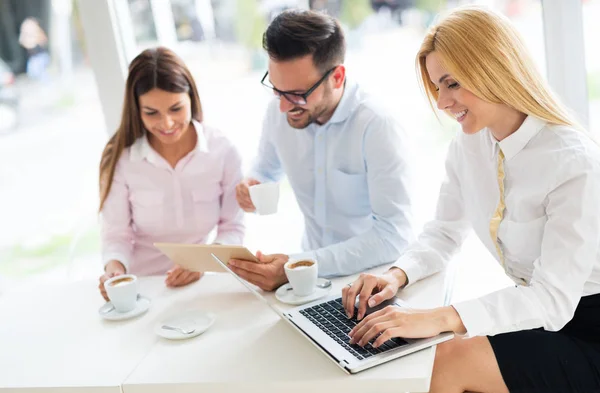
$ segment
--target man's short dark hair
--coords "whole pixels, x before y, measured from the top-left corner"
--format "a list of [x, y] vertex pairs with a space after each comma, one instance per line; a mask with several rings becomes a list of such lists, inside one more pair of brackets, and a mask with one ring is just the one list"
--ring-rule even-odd
[[271, 22], [263, 36], [263, 47], [268, 53], [271, 59], [278, 61], [284, 61], [296, 59], [311, 54], [313, 58], [313, 63], [320, 71], [325, 72], [344, 61], [346, 47], [344, 34], [338, 21], [332, 17], [319, 12], [304, 10], [289, 10], [281, 13]]

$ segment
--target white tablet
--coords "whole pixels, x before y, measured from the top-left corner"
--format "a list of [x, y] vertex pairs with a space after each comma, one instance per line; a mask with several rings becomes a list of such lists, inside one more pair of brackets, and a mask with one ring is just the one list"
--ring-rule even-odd
[[233, 245], [216, 245], [194, 244], [160, 243], [154, 243], [154, 245], [175, 263], [191, 271], [206, 272], [227, 272], [210, 254], [213, 254], [222, 261], [227, 264], [230, 259], [241, 259], [255, 262], [259, 262], [255, 255], [250, 252], [246, 247]]

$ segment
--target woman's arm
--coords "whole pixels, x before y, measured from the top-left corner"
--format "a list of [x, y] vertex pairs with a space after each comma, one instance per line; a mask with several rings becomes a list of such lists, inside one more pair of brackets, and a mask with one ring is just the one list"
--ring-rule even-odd
[[134, 235], [132, 230], [131, 207], [129, 201], [129, 192], [124, 175], [123, 164], [120, 160], [117, 164], [110, 192], [107, 197], [100, 215], [101, 225], [101, 242], [102, 262], [106, 269], [115, 267], [115, 261], [120, 263], [123, 267], [124, 271], [127, 271], [132, 256]]
[[376, 342], [381, 343], [392, 337], [429, 337], [445, 331], [472, 336], [492, 335], [541, 327], [550, 331], [558, 331], [571, 320], [583, 292], [584, 286], [590, 275], [594, 265], [598, 263], [597, 255], [600, 242], [600, 168], [568, 170], [573, 161], [564, 165], [560, 172], [567, 173], [547, 195], [546, 213], [548, 217], [543, 234], [541, 256], [533, 262], [534, 270], [529, 284], [512, 286], [476, 299], [432, 310], [410, 310], [391, 306], [370, 315], [362, 321], [350, 334], [354, 342], [364, 344], [381, 333]]
[[487, 295], [481, 298], [456, 304], [455, 307], [462, 319], [470, 336], [483, 335], [491, 335], [541, 327], [550, 331], [560, 330], [565, 324], [571, 320], [593, 268], [598, 262], [598, 251], [600, 244], [600, 168], [582, 168], [581, 161], [576, 158], [562, 165], [557, 183], [551, 189], [546, 198], [546, 211], [547, 221], [543, 230], [540, 256], [533, 262], [533, 273], [527, 285], [515, 285]]
[[397, 290], [443, 269], [446, 264], [458, 250], [466, 237], [471, 226], [469, 221], [465, 219], [464, 205], [457, 168], [460, 152], [458, 147], [460, 136], [451, 143], [446, 161], [446, 179], [443, 184], [439, 195], [435, 219], [426, 225], [418, 240], [409, 245], [390, 271], [380, 276], [363, 274], [349, 287], [344, 288], [342, 294], [345, 310], [350, 317], [355, 313], [355, 300], [358, 295], [359, 299], [357, 318], [361, 319], [365, 314], [368, 302], [369, 307], [373, 307], [396, 295]]
[[357, 344], [363, 346], [375, 339], [372, 344], [376, 348], [393, 337], [412, 338], [419, 338], [432, 337], [444, 332], [453, 332], [457, 334], [464, 334], [466, 330], [459, 315], [453, 307], [449, 306], [428, 310], [420, 310], [406, 309], [395, 306], [389, 306], [368, 316], [355, 327], [349, 334], [351, 338], [350, 344]]

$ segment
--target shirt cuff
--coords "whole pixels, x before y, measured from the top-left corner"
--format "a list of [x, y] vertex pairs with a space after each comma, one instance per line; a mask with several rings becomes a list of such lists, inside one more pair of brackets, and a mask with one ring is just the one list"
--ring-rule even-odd
[[250, 178], [254, 179], [258, 181], [262, 184], [262, 183], [266, 183], [273, 182], [273, 180], [269, 178], [264, 176], [261, 174], [257, 172], [251, 172], [246, 175], [246, 178]]
[[458, 303], [453, 306], [459, 315], [466, 329], [466, 333], [463, 337], [468, 338], [485, 335], [488, 332], [492, 332], [494, 324], [482, 302], [478, 299], [474, 299]]
[[401, 257], [390, 267], [396, 267], [402, 269], [406, 274], [408, 280], [408, 284], [404, 288], [409, 287], [422, 278], [421, 269], [418, 262], [414, 259], [406, 257]]
[[128, 272], [129, 270], [129, 263], [128, 259], [124, 254], [118, 253], [108, 253], [103, 255], [103, 269], [105, 269], [107, 264], [112, 260], [116, 260], [123, 264], [124, 268], [125, 266], [125, 271]]

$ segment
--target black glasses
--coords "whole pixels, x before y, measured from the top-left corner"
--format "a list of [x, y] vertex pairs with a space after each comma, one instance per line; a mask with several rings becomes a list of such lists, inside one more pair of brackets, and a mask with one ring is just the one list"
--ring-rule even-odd
[[298, 105], [303, 105], [307, 104], [307, 99], [310, 94], [316, 90], [337, 67], [336, 66], [324, 73], [323, 77], [304, 93], [299, 93], [279, 90], [271, 85], [270, 85], [268, 81], [265, 84], [265, 81], [268, 75], [268, 71], [266, 72], [261, 81], [262, 85], [272, 90], [274, 94], [278, 97], [284, 97], [288, 101], [293, 104]]

